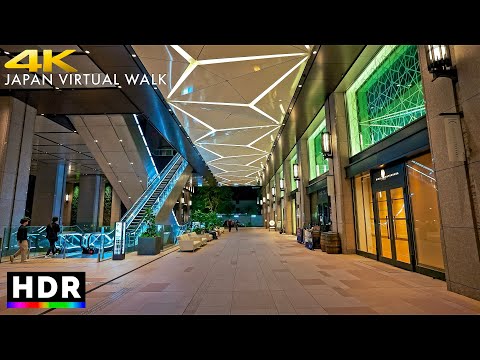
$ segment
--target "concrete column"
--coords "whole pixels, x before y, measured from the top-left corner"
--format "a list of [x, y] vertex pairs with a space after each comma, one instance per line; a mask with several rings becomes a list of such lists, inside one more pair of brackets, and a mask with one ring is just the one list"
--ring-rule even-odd
[[[274, 179], [275, 187], [275, 200], [276, 208], [275, 215], [276, 219], [276, 223], [277, 225], [280, 220], [281, 222], [281, 201], [280, 182], [280, 172], [278, 172], [275, 176], [275, 181]], [[280, 229], [278, 226], [277, 228], [278, 232]]]
[[80, 194], [78, 203], [77, 220], [77, 224], [81, 226], [84, 225], [92, 226], [93, 228], [98, 226], [98, 219], [100, 203], [100, 199], [102, 186], [102, 177], [99, 175], [85, 175], [80, 177]]
[[35, 189], [33, 200], [31, 225], [40, 226], [48, 224], [51, 220], [53, 216], [57, 216], [63, 222], [63, 216], [65, 196], [66, 186], [66, 177], [67, 175], [66, 166], [63, 162], [59, 164], [43, 164], [39, 166], [36, 178]]
[[114, 189], [112, 187], [112, 196], [111, 215], [111, 219], [110, 226], [114, 226], [115, 222], [120, 221], [121, 217], [121, 200]]
[[418, 46], [427, 114], [427, 121], [431, 151], [434, 165], [438, 192], [438, 202], [441, 220], [441, 241], [446, 275], [447, 289], [480, 300], [480, 243], [479, 238], [480, 216], [479, 192], [480, 176], [480, 144], [479, 140], [480, 128], [480, 88], [478, 84], [480, 69], [478, 62], [480, 55], [480, 46], [463, 45], [450, 47], [458, 74], [458, 81], [455, 86], [458, 110], [464, 112], [461, 120], [466, 161], [449, 161], [445, 129], [445, 117], [439, 114], [456, 112], [454, 88], [450, 79], [441, 77], [432, 82], [433, 75], [428, 72], [424, 47]]
[[0, 237], [4, 238], [4, 229], [7, 227], [18, 227], [20, 220], [25, 214], [32, 149], [32, 143], [34, 128], [34, 122], [37, 110], [12, 97], [0, 97]]
[[292, 213], [292, 201], [290, 197], [290, 194], [292, 190], [291, 183], [290, 178], [291, 180], [291, 166], [289, 160], [285, 160], [283, 164], [284, 177], [285, 189], [284, 203], [285, 209], [285, 228], [286, 234], [293, 234], [293, 221], [294, 221]]
[[105, 192], [106, 178], [103, 178], [100, 185], [99, 205], [98, 216], [98, 221], [97, 223], [101, 226], [108, 226], [105, 224], [103, 224], [103, 220], [105, 207]]
[[69, 226], [71, 223], [71, 211], [72, 207], [73, 191], [74, 184], [72, 183], [66, 183], [66, 187], [65, 194], [66, 196], [68, 193], [69, 199], [68, 203], [65, 200], [63, 211], [62, 222], [64, 226]]
[[300, 202], [300, 224], [299, 226], [303, 228], [306, 225], [311, 223], [310, 205], [310, 201], [309, 197], [306, 192], [306, 188], [309, 182], [309, 174], [308, 153], [308, 149], [307, 138], [303, 139], [300, 139], [297, 144], [297, 161], [299, 165], [299, 170], [300, 180], [299, 184]]
[[332, 231], [338, 232], [341, 240], [343, 253], [355, 253], [356, 249], [355, 240], [352, 190], [351, 185], [351, 180], [346, 178], [345, 168], [349, 163], [349, 152], [347, 122], [344, 95], [343, 93], [333, 93], [329, 98], [326, 104], [326, 116], [327, 126], [332, 136], [332, 142], [333, 158], [329, 162], [329, 175], [333, 175], [334, 179], [334, 196], [331, 196], [332, 216]]

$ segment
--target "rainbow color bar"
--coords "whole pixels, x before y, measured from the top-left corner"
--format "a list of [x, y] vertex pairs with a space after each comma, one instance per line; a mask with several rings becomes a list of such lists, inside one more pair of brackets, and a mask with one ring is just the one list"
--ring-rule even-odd
[[7, 302], [7, 308], [33, 308], [37, 309], [42, 308], [86, 308], [86, 302]]

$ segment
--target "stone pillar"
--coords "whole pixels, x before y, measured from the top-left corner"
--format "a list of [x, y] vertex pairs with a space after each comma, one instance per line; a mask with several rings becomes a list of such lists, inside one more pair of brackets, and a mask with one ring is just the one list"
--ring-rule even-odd
[[99, 175], [85, 175], [80, 177], [80, 194], [78, 203], [77, 220], [77, 224], [80, 226], [87, 225], [94, 229], [98, 226], [98, 219], [100, 200], [102, 186], [102, 177]]
[[[480, 88], [478, 84], [480, 73], [478, 62], [480, 55], [480, 46], [458, 45], [450, 47], [458, 74], [458, 81], [455, 86], [457, 101], [456, 105], [454, 89], [451, 79], [442, 77], [432, 81], [433, 75], [428, 72], [424, 47], [418, 46], [427, 115], [427, 123], [431, 150], [435, 171], [438, 193], [438, 202], [441, 220], [441, 239], [447, 286], [449, 290], [480, 300], [480, 243], [479, 238], [480, 216], [479, 192], [480, 176]], [[455, 113], [457, 104], [459, 111], [463, 111], [461, 123], [465, 148], [466, 161], [449, 161], [448, 150], [445, 132], [445, 117], [440, 113]]]
[[120, 221], [121, 217], [121, 200], [112, 186], [112, 196], [111, 215], [111, 219], [110, 226], [114, 226], [116, 221]]
[[[277, 172], [277, 173], [274, 178], [275, 188], [275, 199], [276, 209], [275, 213], [276, 227], [278, 223], [280, 220], [281, 222], [281, 201], [280, 180], [280, 172]], [[277, 228], [278, 232], [280, 229], [278, 226]]]
[[35, 186], [35, 190], [33, 200], [31, 225], [40, 226], [50, 223], [53, 216], [57, 216], [59, 219], [59, 224], [63, 219], [64, 204], [65, 198], [67, 169], [64, 163], [58, 164], [43, 164], [38, 167]]
[[64, 226], [69, 226], [71, 223], [71, 211], [72, 207], [73, 191], [74, 184], [72, 183], [66, 183], [66, 187], [65, 194], [69, 196], [69, 200], [67, 203], [65, 200], [63, 211], [62, 222]]
[[4, 238], [4, 231], [6, 227], [18, 227], [21, 219], [25, 214], [32, 150], [32, 143], [34, 128], [34, 122], [37, 110], [12, 97], [0, 97], [0, 237]]
[[291, 183], [291, 166], [289, 160], [285, 160], [283, 164], [284, 177], [285, 189], [284, 201], [285, 211], [285, 228], [286, 234], [293, 234], [293, 221], [294, 221], [292, 213], [292, 201], [290, 197], [290, 194], [292, 190]]
[[299, 170], [300, 180], [299, 184], [300, 200], [300, 222], [299, 227], [303, 228], [306, 225], [311, 223], [310, 204], [310, 199], [306, 192], [306, 188], [309, 182], [309, 175], [308, 152], [308, 146], [306, 138], [301, 138], [297, 143], [297, 161], [299, 165]]
[[98, 218], [97, 223], [101, 226], [108, 226], [104, 224], [103, 225], [103, 221], [105, 206], [105, 192], [106, 178], [103, 178], [101, 182], [100, 187], [99, 203]]
[[333, 159], [329, 159], [329, 175], [333, 175], [334, 196], [331, 196], [332, 220], [332, 231], [338, 232], [341, 240], [343, 253], [356, 253], [354, 223], [353, 202], [351, 180], [346, 177], [345, 167], [349, 164], [349, 151], [347, 121], [345, 106], [344, 93], [333, 93], [326, 102], [326, 116], [327, 126], [332, 136], [332, 141]]

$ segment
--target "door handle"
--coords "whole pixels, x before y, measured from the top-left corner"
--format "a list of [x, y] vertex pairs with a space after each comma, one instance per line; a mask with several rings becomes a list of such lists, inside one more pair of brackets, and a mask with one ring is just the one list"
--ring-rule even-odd
[[389, 229], [389, 225], [388, 216], [386, 216], [385, 219], [386, 219], [387, 231], [387, 236], [389, 240], [390, 238]]
[[393, 222], [393, 227], [394, 237], [397, 238], [396, 229], [395, 220], [395, 216], [393, 216], [393, 220], [392, 224]]

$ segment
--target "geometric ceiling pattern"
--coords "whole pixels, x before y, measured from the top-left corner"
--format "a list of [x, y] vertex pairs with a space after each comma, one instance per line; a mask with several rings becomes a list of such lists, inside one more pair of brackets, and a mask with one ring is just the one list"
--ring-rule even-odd
[[309, 45], [133, 45], [133, 49], [149, 73], [167, 74], [164, 79], [168, 85], [158, 87], [219, 183], [226, 185], [256, 185], [268, 154], [283, 122], [290, 103], [312, 49]]

